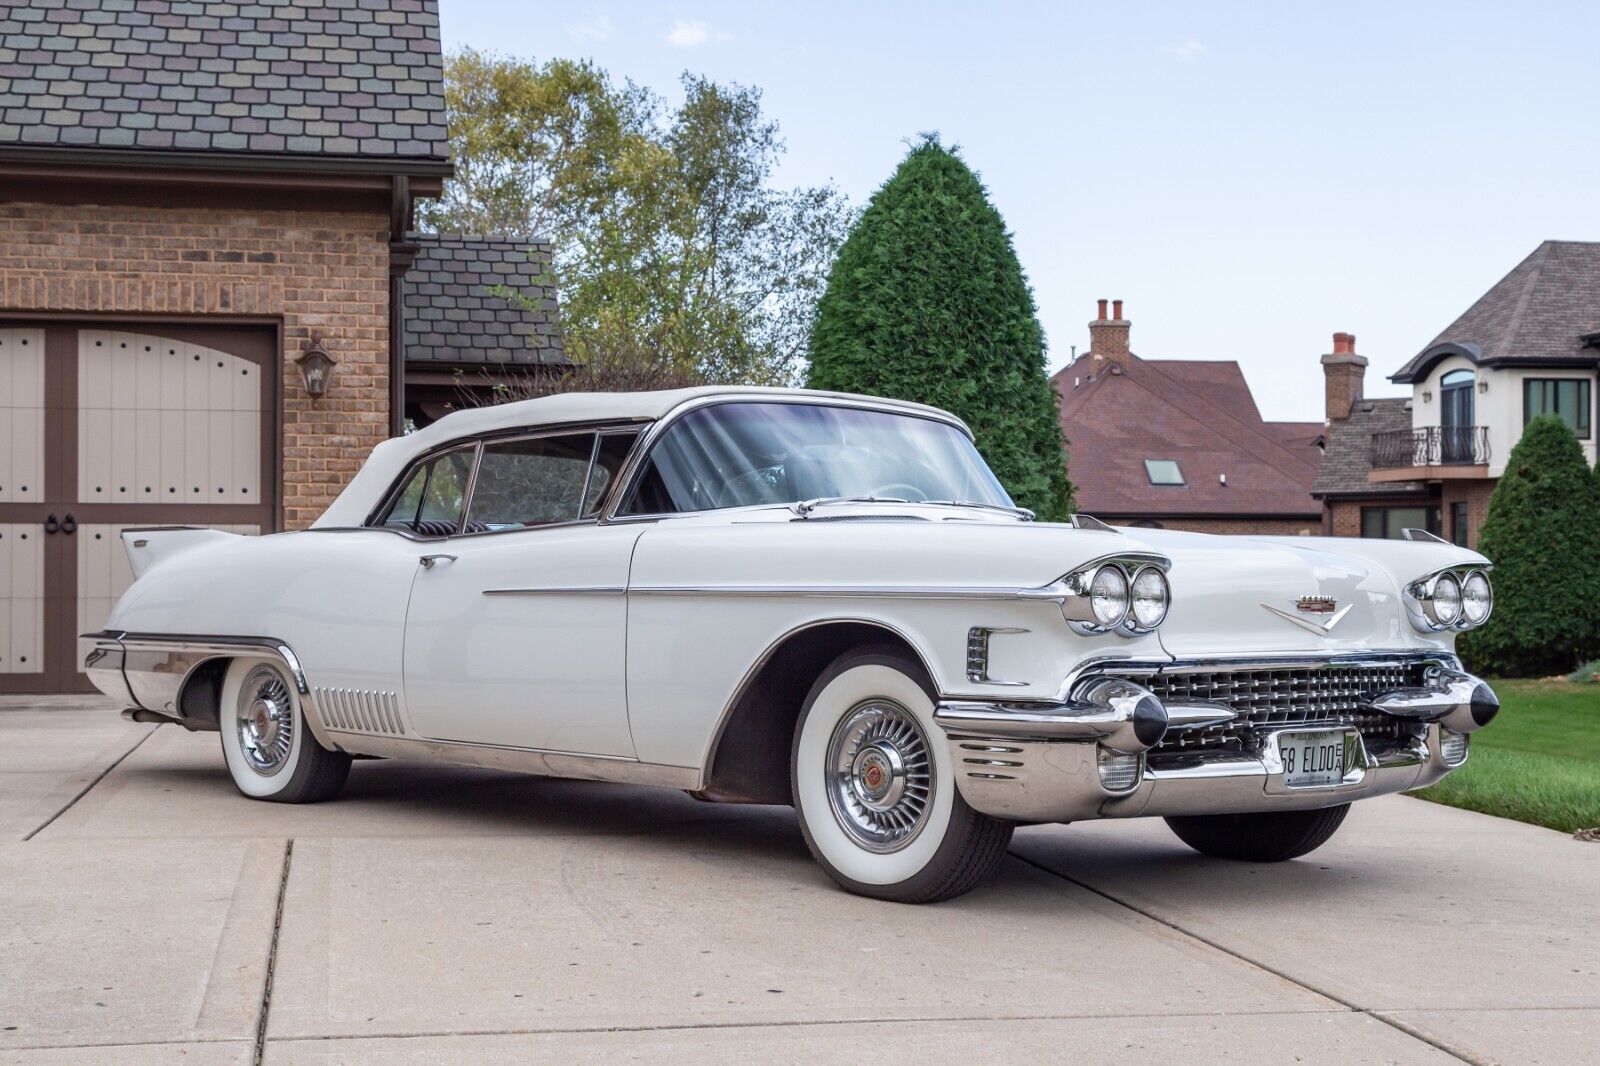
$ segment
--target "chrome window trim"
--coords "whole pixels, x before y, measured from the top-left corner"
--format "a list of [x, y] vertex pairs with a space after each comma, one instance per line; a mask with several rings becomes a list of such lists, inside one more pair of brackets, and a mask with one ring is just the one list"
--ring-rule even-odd
[[689, 399], [675, 407], [649, 426], [636, 444], [618, 479], [618, 484], [624, 488], [611, 498], [601, 512], [601, 523], [639, 521], [648, 522], [728, 511], [736, 508], [716, 508], [637, 515], [618, 515], [617, 510], [635, 487], [648, 457], [660, 437], [678, 421], [693, 411], [726, 404], [785, 404], [834, 407], [878, 412], [928, 420], [953, 427], [975, 444], [975, 437], [970, 428], [958, 418], [943, 412], [907, 410], [892, 403], [881, 403], [870, 400], [825, 396], [755, 396], [734, 394], [706, 396]]
[[382, 513], [396, 493], [403, 488], [406, 478], [418, 465], [440, 455], [467, 445], [480, 445], [487, 442], [566, 433], [593, 432], [599, 434], [632, 432], [643, 438], [644, 432], [652, 423], [649, 418], [608, 419], [555, 423], [542, 427], [527, 426], [509, 427], [473, 434], [464, 434], [447, 440], [413, 458], [380, 498], [378, 505], [371, 510], [359, 526], [322, 527], [326, 529], [354, 529], [383, 528], [374, 524], [378, 515]]

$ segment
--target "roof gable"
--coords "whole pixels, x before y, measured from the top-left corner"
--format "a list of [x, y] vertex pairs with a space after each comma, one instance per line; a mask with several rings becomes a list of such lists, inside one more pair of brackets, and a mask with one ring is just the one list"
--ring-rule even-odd
[[1390, 379], [1405, 384], [1425, 376], [1440, 359], [1451, 353], [1464, 353], [1475, 363], [1490, 365], [1570, 361], [1582, 365], [1594, 365], [1600, 358], [1588, 337], [1600, 329], [1600, 242], [1545, 241], [1493, 286]]
[[441, 165], [448, 159], [437, 0], [267, 0], [253, 4], [177, 0], [37, 0], [0, 8], [0, 147], [143, 150], [431, 161]]
[[[1137, 358], [1113, 371], [1102, 363], [1093, 380], [1085, 380], [1081, 366], [1075, 378], [1071, 365], [1054, 377], [1060, 395], [1063, 431], [1071, 444], [1069, 472], [1076, 488], [1078, 505], [1084, 512], [1114, 515], [1316, 515], [1320, 509], [1309, 493], [1321, 454], [1311, 446], [1310, 424], [1290, 423], [1287, 431], [1270, 428], [1261, 418], [1236, 362], [1149, 361]], [[1151, 486], [1144, 464], [1145, 459], [1176, 459], [1186, 480], [1183, 486]]]

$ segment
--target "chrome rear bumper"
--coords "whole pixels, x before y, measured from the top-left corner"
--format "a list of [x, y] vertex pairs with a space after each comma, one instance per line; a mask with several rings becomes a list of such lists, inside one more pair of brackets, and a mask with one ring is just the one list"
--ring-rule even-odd
[[[980, 812], [1017, 821], [1051, 822], [1113, 817], [1238, 813], [1319, 808], [1430, 785], [1465, 761], [1465, 735], [1487, 723], [1499, 708], [1490, 686], [1470, 675], [1441, 667], [1428, 671], [1426, 686], [1375, 694], [1361, 709], [1381, 714], [1401, 725], [1398, 739], [1370, 740], [1354, 727], [1335, 721], [1305, 721], [1258, 730], [1247, 751], [1161, 749], [1164, 736], [1229, 720], [1234, 712], [1223, 704], [1164, 705], [1149, 690], [1123, 679], [1109, 700], [1104, 689], [1084, 688], [1060, 705], [945, 700], [935, 708], [935, 721], [944, 729], [962, 798]], [[1319, 729], [1342, 730], [1345, 735], [1345, 775], [1338, 784], [1288, 788], [1279, 758], [1278, 735]], [[1440, 744], [1449, 733], [1460, 757], [1450, 762]], [[1123, 773], [1101, 777], [1107, 761], [1119, 761]]]

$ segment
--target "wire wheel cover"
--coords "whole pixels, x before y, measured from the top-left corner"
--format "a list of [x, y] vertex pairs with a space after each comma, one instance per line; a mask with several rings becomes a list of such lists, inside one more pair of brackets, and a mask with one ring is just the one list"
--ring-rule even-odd
[[274, 775], [284, 767], [292, 749], [295, 721], [292, 697], [281, 675], [272, 666], [262, 665], [251, 670], [241, 686], [236, 704], [236, 727], [244, 761], [253, 771], [264, 776]]
[[912, 712], [891, 700], [876, 698], [857, 705], [836, 725], [829, 743], [826, 768], [829, 778], [827, 793], [836, 821], [855, 843], [868, 850], [882, 853], [895, 852], [908, 845], [926, 824], [934, 790], [931, 750], [920, 722]]

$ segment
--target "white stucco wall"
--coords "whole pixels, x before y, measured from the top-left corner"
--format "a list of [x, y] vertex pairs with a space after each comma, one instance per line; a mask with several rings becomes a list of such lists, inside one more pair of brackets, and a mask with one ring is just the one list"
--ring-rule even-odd
[[[1456, 370], [1474, 370], [1477, 383], [1488, 382], [1487, 391], [1474, 390], [1474, 420], [1476, 425], [1486, 427], [1490, 454], [1489, 475], [1496, 479], [1503, 474], [1507, 458], [1524, 430], [1523, 403], [1523, 381], [1528, 378], [1555, 379], [1586, 379], [1590, 381], [1590, 401], [1592, 409], [1600, 395], [1600, 383], [1593, 372], [1547, 369], [1476, 368], [1465, 356], [1454, 355], [1442, 360], [1426, 377], [1413, 384], [1413, 427], [1418, 429], [1438, 426], [1441, 422], [1441, 399], [1440, 382], [1444, 376]], [[1591, 409], [1591, 433], [1588, 440], [1579, 440], [1591, 465], [1596, 461], [1596, 413]], [[1430, 396], [1426, 402], [1422, 396], [1425, 392]]]

